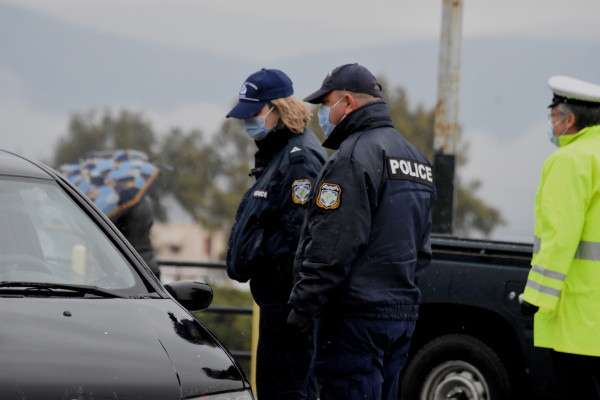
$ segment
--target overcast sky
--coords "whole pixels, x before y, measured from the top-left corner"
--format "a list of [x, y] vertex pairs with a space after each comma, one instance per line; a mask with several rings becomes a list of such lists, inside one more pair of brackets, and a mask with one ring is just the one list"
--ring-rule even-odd
[[[119, 38], [140, 40], [168, 48], [226, 56], [253, 65], [275, 65], [304, 54], [308, 56], [321, 52], [428, 40], [439, 41], [442, 0], [305, 0], [301, 1], [269, 0], [0, 0], [0, 4], [11, 5], [51, 16], [63, 22]], [[539, 121], [512, 128], [516, 131], [509, 139], [482, 128], [470, 128], [470, 119], [459, 113], [464, 130], [463, 137], [469, 141], [469, 163], [460, 172], [463, 179], [482, 179], [480, 194], [487, 202], [499, 208], [509, 224], [495, 233], [497, 239], [528, 241], [533, 233], [533, 200], [543, 161], [554, 149], [545, 138], [546, 122], [543, 118], [546, 104], [540, 104]], [[597, 41], [600, 46], [600, 0], [464, 0], [462, 32], [464, 38], [499, 38]], [[67, 131], [69, 115], [37, 108], [27, 99], [29, 82], [22, 82], [18, 72], [0, 66], [0, 130], [14, 134], [12, 142], [5, 137], [1, 147], [19, 151], [36, 158], [48, 157], [52, 148], [51, 138]], [[175, 104], [165, 108], [148, 109], [139, 104], [110, 104], [116, 107], [140, 108], [151, 119], [154, 127], [160, 131], [176, 125], [185, 128], [199, 127], [211, 133], [222, 123], [227, 105], [200, 101]], [[227, 83], [232, 99], [245, 76], [237, 76]], [[498, 122], [510, 120], [511, 115], [499, 114], [489, 119], [490, 128]], [[558, 47], [554, 58], [564, 62], [564, 54]], [[528, 63], [528, 58], [506, 60], [511, 63]], [[80, 104], [76, 111], [83, 111], [94, 105]], [[542, 86], [548, 77], [541, 77], [536, 86]], [[600, 52], [595, 62], [600, 72]], [[322, 77], [313, 83], [316, 89]], [[600, 83], [600, 73], [595, 81]], [[324, 77], [328, 70], [319, 74]]]
[[[269, 61], [300, 53], [364, 45], [439, 38], [442, 0], [304, 0], [300, 1], [278, 0], [2, 0], [0, 2], [13, 4], [50, 14], [62, 19], [106, 32], [193, 50], [210, 50], [215, 52]], [[482, 36], [578, 38], [600, 37], [600, 25], [597, 21], [600, 10], [600, 0], [464, 0], [463, 5], [463, 36], [468, 37]], [[263, 40], [258, 42], [246, 32], [259, 33]]]

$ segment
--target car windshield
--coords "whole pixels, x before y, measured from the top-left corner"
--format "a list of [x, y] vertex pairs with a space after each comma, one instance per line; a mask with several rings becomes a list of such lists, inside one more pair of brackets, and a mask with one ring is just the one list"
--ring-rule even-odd
[[124, 290], [129, 293], [133, 289], [146, 291], [138, 274], [92, 219], [54, 182], [22, 178], [0, 177], [0, 282], [39, 282], [60, 284], [89, 285], [112, 290]]

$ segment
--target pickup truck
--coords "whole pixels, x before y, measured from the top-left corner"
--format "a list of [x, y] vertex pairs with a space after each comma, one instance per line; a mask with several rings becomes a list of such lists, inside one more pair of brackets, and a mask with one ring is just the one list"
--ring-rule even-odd
[[551, 382], [549, 350], [533, 347], [533, 317], [520, 314], [519, 295], [523, 293], [529, 271], [532, 252], [532, 244], [465, 239], [442, 236], [432, 236], [433, 260], [417, 283], [422, 291], [422, 303], [407, 362], [403, 371], [401, 383], [401, 399], [406, 400], [466, 400], [553, 399], [553, 392]]

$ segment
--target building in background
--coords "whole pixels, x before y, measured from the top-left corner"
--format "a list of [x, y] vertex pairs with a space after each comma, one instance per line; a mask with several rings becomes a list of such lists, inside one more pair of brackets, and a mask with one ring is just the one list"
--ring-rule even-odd
[[[199, 262], [219, 261], [224, 259], [227, 243], [227, 233], [223, 231], [210, 231], [203, 229], [200, 225], [191, 223], [165, 223], [155, 222], [152, 229], [152, 239], [158, 260], [169, 260]], [[161, 282], [166, 283], [178, 280], [199, 280], [219, 285], [235, 285], [227, 276], [224, 269], [189, 267], [161, 266]]]

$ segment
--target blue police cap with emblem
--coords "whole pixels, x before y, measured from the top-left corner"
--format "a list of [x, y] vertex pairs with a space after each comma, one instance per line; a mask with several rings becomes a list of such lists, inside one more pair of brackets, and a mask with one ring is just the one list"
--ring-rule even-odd
[[381, 98], [382, 96], [382, 87], [377, 81], [374, 75], [366, 68], [356, 63], [352, 64], [346, 64], [335, 68], [326, 76], [322, 83], [321, 88], [304, 98], [304, 101], [314, 104], [322, 103], [324, 97], [330, 92], [334, 90], [350, 91], [350, 92], [367, 94]]
[[593, 108], [600, 107], [600, 86], [595, 84], [594, 84], [570, 77], [557, 75], [550, 78], [548, 83], [554, 95], [552, 101], [549, 107], [553, 107], [562, 103], [577, 105]]
[[238, 103], [226, 116], [227, 118], [232, 117], [240, 119], [247, 119], [256, 115], [264, 106], [269, 101], [281, 98], [290, 97], [293, 93], [293, 88], [291, 79], [282, 71], [275, 69], [263, 69], [249, 76], [242, 85], [240, 89]]

